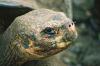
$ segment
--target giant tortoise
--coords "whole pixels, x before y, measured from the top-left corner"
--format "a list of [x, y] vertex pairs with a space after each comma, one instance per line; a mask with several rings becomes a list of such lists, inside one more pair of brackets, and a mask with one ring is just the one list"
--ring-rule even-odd
[[[42, 60], [50, 57], [60, 52], [69, 47], [72, 43], [77, 37], [77, 32], [75, 28], [75, 26], [72, 20], [65, 16], [65, 14], [61, 12], [56, 12], [52, 10], [46, 9], [42, 9], [32, 10], [34, 9], [28, 6], [23, 4], [20, 4], [20, 2], [24, 2], [26, 5], [27, 2], [29, 0], [26, 0], [26, 4], [25, 2], [24, 0], [0, 0], [0, 24], [2, 24], [1, 26], [3, 25], [4, 30], [2, 29], [1, 28], [1, 33], [2, 33], [0, 37], [0, 66], [20, 66], [24, 65], [25, 62], [32, 61], [33, 59], [33, 63], [36, 62], [32, 65], [35, 66], [40, 66], [40, 65], [38, 65], [38, 60], [40, 64]], [[41, 66], [60, 66], [60, 64], [56, 65], [54, 64], [48, 65], [51, 63], [46, 63], [46, 61], [49, 61], [50, 59], [45, 61], [44, 60], [45, 64], [41, 65]], [[8, 26], [9, 24], [9, 28]], [[10, 1], [12, 2], [9, 2]]]

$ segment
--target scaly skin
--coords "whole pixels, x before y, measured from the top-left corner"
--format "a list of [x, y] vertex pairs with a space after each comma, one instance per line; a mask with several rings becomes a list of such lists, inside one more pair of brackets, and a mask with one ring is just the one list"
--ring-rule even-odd
[[32, 60], [38, 60], [49, 57], [50, 56], [54, 55], [69, 47], [69, 46], [77, 37], [77, 32], [75, 28], [75, 26], [72, 20], [68, 18], [61, 12], [56, 12], [51, 10], [45, 9], [39, 9], [30, 12], [24, 15], [17, 17], [14, 21], [4, 33], [2, 37], [1, 43], [0, 58], [0, 66], [19, 66], [23, 64], [24, 62]]

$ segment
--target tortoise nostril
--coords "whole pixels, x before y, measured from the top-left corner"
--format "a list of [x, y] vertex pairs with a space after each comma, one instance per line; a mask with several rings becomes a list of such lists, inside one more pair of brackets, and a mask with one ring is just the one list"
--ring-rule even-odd
[[72, 24], [73, 26], [73, 23]]
[[71, 27], [71, 25], [68, 26]]
[[72, 23], [67, 26], [70, 27], [74, 25], [74, 23]]

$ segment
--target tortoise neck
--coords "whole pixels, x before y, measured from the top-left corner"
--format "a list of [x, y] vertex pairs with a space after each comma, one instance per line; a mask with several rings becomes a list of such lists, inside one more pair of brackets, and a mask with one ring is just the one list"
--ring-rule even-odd
[[[18, 47], [16, 45], [12, 46], [12, 45], [8, 43], [4, 44], [6, 42], [3, 42], [2, 44], [1, 42], [0, 53], [1, 51], [0, 56], [0, 66], [19, 66], [24, 62], [20, 56], [21, 56], [21, 52], [19, 52]], [[5, 45], [7, 46], [4, 46]]]
[[13, 46], [13, 50], [9, 49], [12, 48], [8, 45], [6, 46], [2, 46], [0, 52], [1, 52], [0, 55], [0, 66], [10, 66], [15, 63], [12, 63], [17, 60], [15, 59], [17, 59], [15, 55], [16, 52]]

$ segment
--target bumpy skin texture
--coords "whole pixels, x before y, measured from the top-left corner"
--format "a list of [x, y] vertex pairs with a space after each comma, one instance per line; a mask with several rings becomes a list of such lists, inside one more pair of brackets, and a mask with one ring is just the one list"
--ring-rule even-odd
[[[77, 32], [75, 28], [75, 26], [72, 20], [68, 18], [61, 12], [56, 12], [51, 10], [45, 9], [39, 9], [30, 12], [24, 15], [17, 17], [7, 30], [5, 32], [2, 37], [1, 44], [1, 49], [5, 49], [3, 53], [1, 53], [0, 58], [3, 60], [0, 60], [0, 66], [11, 66], [15, 65], [19, 66], [25, 62], [27, 61], [34, 60], [39, 60], [53, 55], [60, 52], [68, 47], [71, 43], [71, 42], [77, 38]], [[2, 58], [3, 56], [4, 58], [4, 59]], [[6, 59], [6, 63], [5, 61]]]

